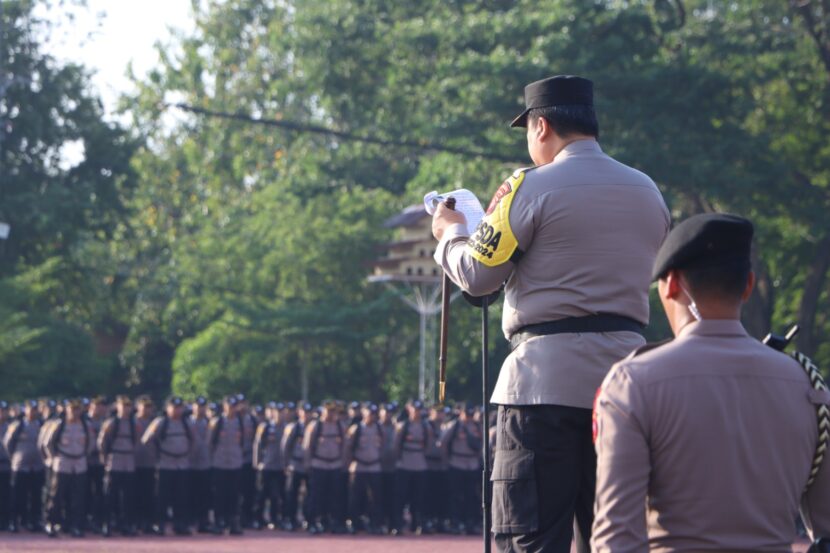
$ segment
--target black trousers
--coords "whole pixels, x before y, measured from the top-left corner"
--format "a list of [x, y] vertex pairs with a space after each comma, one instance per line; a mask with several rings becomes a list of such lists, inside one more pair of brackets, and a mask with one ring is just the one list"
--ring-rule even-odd
[[[87, 490], [87, 473], [68, 473], [52, 472], [47, 509], [47, 519], [49, 523], [54, 524], [63, 522], [68, 524], [73, 528], [84, 529], [85, 505]], [[67, 520], [62, 521], [62, 511], [65, 504]]]
[[420, 471], [398, 470], [396, 473], [396, 504], [394, 513], [395, 519], [393, 522], [393, 527], [399, 529], [403, 529], [403, 511], [405, 506], [409, 505], [410, 513], [412, 517], [411, 523], [412, 529], [421, 526], [423, 518], [423, 503], [425, 490], [426, 476], [426, 471]]
[[0, 473], [0, 530], [5, 529], [8, 525], [10, 520], [11, 506], [11, 474], [10, 470], [2, 470]]
[[449, 482], [450, 502], [453, 522], [462, 523], [468, 526], [476, 526], [481, 520], [480, 497], [478, 491], [478, 483], [481, 477], [481, 470], [462, 470], [454, 468], [449, 468]]
[[312, 468], [310, 471], [308, 484], [309, 490], [309, 505], [308, 512], [310, 520], [316, 522], [329, 522], [335, 525], [342, 525], [344, 518], [344, 471], [337, 469], [332, 470]]
[[387, 471], [381, 473], [382, 489], [382, 520], [381, 524], [388, 527], [392, 527], [396, 521], [394, 514], [396, 510], [396, 471]]
[[442, 493], [437, 493], [441, 490], [449, 490], [448, 470], [428, 470], [425, 475], [427, 492], [424, 498], [424, 506], [423, 510], [425, 519], [440, 521], [450, 517], [452, 506], [446, 495]]
[[136, 521], [140, 527], [145, 528], [154, 522], [156, 515], [156, 472], [154, 468], [144, 467], [136, 468], [135, 475], [135, 512]]
[[106, 471], [104, 479], [104, 491], [106, 510], [106, 520], [101, 521], [111, 523], [116, 522], [123, 528], [129, 528], [135, 525], [136, 521], [135, 510], [135, 494], [136, 476], [134, 471]]
[[104, 523], [103, 516], [105, 500], [104, 483], [104, 466], [100, 464], [88, 464], [87, 471], [87, 476], [86, 501], [87, 517], [96, 523]]
[[497, 547], [502, 552], [544, 551], [553, 553], [570, 551], [574, 527], [578, 527], [578, 549], [587, 551], [593, 518], [596, 458], [592, 442], [591, 410], [557, 405], [536, 405], [532, 406], [499, 406], [495, 458], [491, 480], [493, 484], [493, 530]]
[[309, 519], [308, 510], [309, 505], [308, 498], [308, 476], [306, 472], [292, 471], [286, 471], [286, 488], [284, 516], [292, 523], [297, 521], [299, 516], [299, 498], [302, 485], [305, 484], [306, 488], [306, 498], [303, 503], [303, 518]]
[[241, 518], [247, 523], [253, 520], [256, 515], [255, 510], [256, 488], [256, 472], [251, 464], [250, 459], [243, 464], [240, 476], [240, 492], [242, 504], [241, 507]]
[[44, 470], [27, 472], [21, 471], [12, 471], [10, 488], [12, 498], [11, 509], [11, 517], [24, 525], [35, 525], [40, 524], [42, 517], [42, 491], [45, 483]]
[[281, 470], [262, 470], [257, 472], [257, 491], [256, 512], [257, 520], [265, 521], [266, 504], [268, 505], [269, 521], [275, 523], [281, 519], [283, 512], [285, 500], [285, 473]]
[[189, 479], [189, 516], [192, 524], [205, 525], [209, 524], [209, 512], [213, 504], [212, 491], [211, 473], [210, 469], [202, 469], [196, 470], [192, 469], [188, 471]]
[[162, 526], [166, 523], [168, 509], [172, 508], [172, 520], [175, 527], [185, 527], [188, 523], [188, 495], [189, 491], [188, 480], [188, 471], [184, 469], [158, 469], [157, 474], [157, 495], [158, 499], [156, 517], [157, 523]]
[[378, 472], [353, 472], [348, 474], [348, 516], [353, 521], [357, 521], [361, 516], [365, 515], [369, 517], [370, 524], [377, 526], [381, 525], [383, 521], [381, 521], [383, 496], [382, 489], [382, 474]]
[[241, 503], [240, 491], [239, 487], [241, 474], [241, 469], [212, 469], [214, 504], [214, 512], [217, 524], [224, 525], [235, 524], [239, 523]]

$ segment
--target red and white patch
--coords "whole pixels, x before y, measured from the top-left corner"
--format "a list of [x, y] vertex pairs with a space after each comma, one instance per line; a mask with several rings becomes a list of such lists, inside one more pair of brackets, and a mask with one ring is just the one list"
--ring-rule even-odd
[[486, 211], [486, 215], [490, 215], [494, 211], [498, 204], [501, 199], [506, 196], [512, 192], [512, 187], [508, 179], [502, 183], [502, 184], [497, 191], [493, 197]]
[[601, 392], [603, 388], [598, 388], [594, 399], [592, 413], [592, 435], [593, 443], [596, 443], [598, 438], [599, 430], [597, 411], [598, 400]]

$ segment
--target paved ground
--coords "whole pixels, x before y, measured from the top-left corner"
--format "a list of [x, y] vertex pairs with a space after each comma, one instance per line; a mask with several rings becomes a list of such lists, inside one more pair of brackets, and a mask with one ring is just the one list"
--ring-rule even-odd
[[[91, 536], [81, 539], [65, 537], [50, 539], [42, 535], [0, 533], [0, 553], [36, 552], [51, 553], [111, 553], [274, 553], [389, 553], [433, 553], [437, 551], [447, 551], [453, 553], [477, 553], [483, 550], [480, 540], [474, 537], [424, 536], [417, 537], [311, 536], [299, 534], [264, 532], [248, 532], [244, 537], [220, 537], [206, 536], [154, 538], [150, 537], [105, 539], [97, 536]], [[806, 542], [794, 545], [793, 552], [804, 553], [807, 548]]]

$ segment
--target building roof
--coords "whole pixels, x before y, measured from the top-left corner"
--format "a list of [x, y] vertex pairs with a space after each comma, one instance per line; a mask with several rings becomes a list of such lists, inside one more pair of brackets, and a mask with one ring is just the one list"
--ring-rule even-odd
[[423, 204], [416, 204], [405, 208], [405, 209], [385, 221], [383, 226], [386, 228], [409, 227], [417, 225], [422, 219], [429, 216], [427, 213]]

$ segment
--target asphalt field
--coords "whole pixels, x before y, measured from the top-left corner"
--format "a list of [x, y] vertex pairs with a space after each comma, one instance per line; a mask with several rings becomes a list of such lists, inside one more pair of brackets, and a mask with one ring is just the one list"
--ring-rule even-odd
[[[481, 541], [475, 537], [433, 536], [401, 536], [397, 537], [381, 536], [310, 536], [300, 533], [268, 532], [249, 531], [241, 537], [195, 535], [190, 537], [173, 537], [103, 538], [93, 535], [80, 539], [63, 536], [53, 540], [43, 535], [0, 533], [0, 552], [44, 552], [103, 553], [113, 552], [124, 553], [354, 553], [432, 553], [442, 551], [457, 553], [480, 553], [483, 549]], [[800, 542], [793, 546], [793, 552], [806, 553], [807, 543]]]

